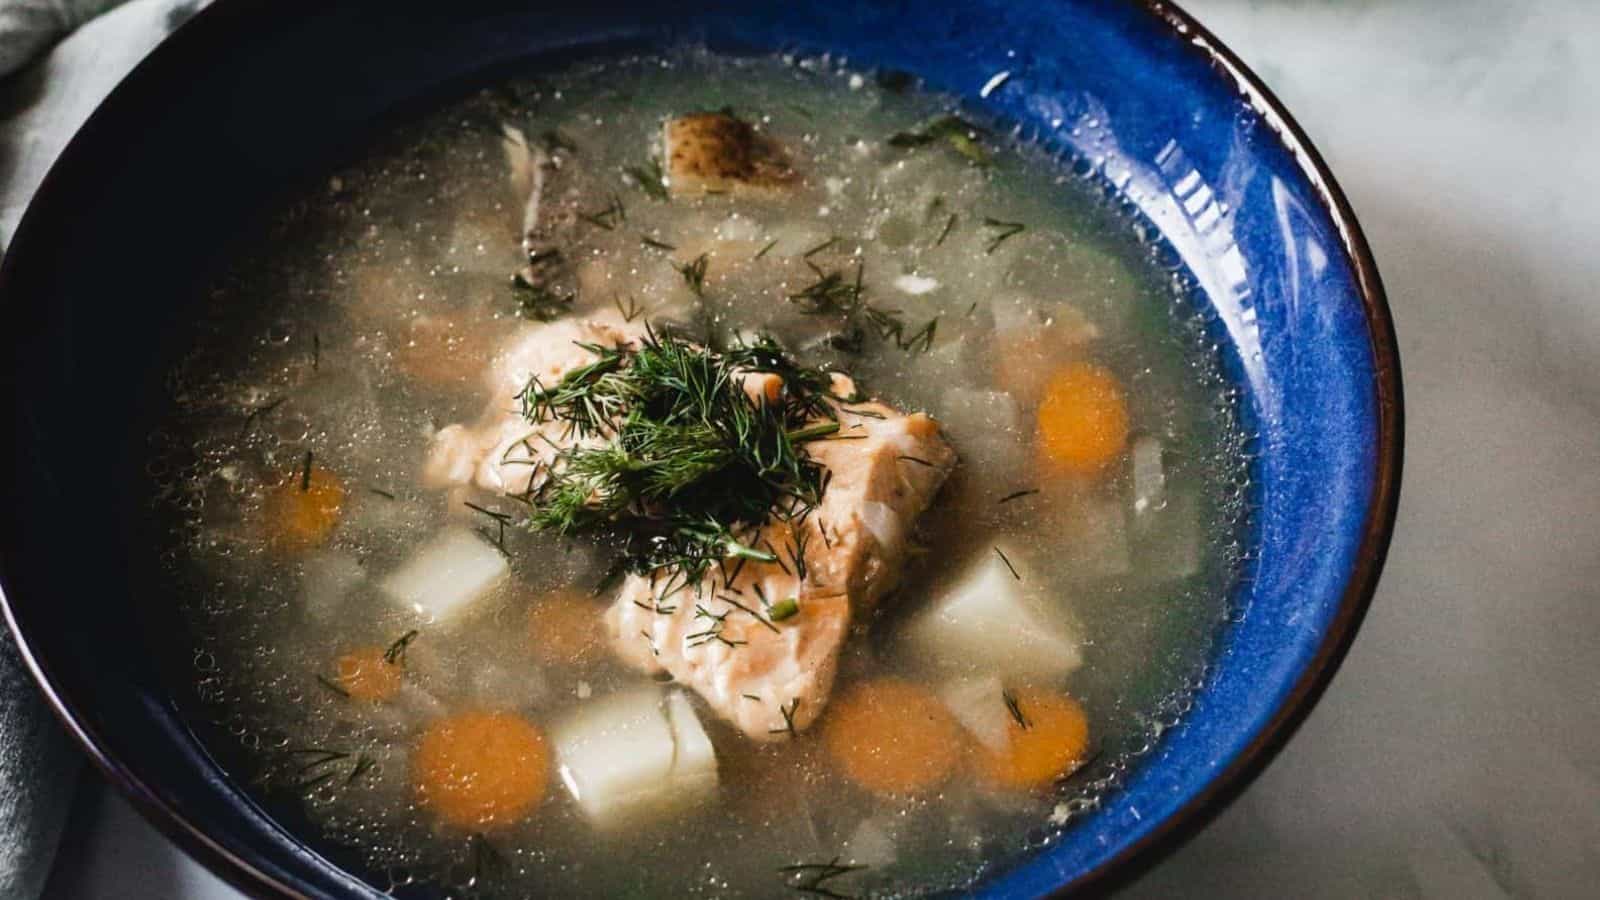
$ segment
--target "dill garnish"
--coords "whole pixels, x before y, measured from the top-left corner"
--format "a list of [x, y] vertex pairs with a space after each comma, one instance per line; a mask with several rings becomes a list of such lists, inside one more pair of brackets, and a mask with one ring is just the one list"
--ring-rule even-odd
[[660, 163], [653, 159], [649, 159], [644, 165], [625, 167], [624, 171], [636, 184], [643, 191], [654, 200], [666, 202], [671, 197], [665, 185], [665, 179]]
[[631, 295], [628, 296], [626, 305], [624, 305], [621, 294], [613, 297], [614, 304], [623, 318], [625, 322], [631, 323], [641, 314], [642, 310], [639, 306], [636, 298]]
[[1003, 504], [1025, 497], [1040, 493], [1040, 489], [1036, 488], [1030, 488], [1016, 491], [1005, 496], [999, 499], [998, 503]]
[[761, 698], [757, 695], [749, 694], [744, 694], [740, 695], [745, 699], [750, 700], [757, 702], [761, 702]]
[[765, 627], [776, 633], [779, 631], [769, 620], [756, 611], [748, 607], [731, 597], [724, 595], [718, 595], [718, 598], [753, 617]]
[[240, 436], [242, 437], [248, 434], [257, 419], [270, 413], [284, 403], [289, 398], [281, 397], [264, 405], [253, 408], [247, 415], [241, 428]]
[[784, 727], [775, 729], [769, 729], [769, 733], [778, 734], [787, 732], [792, 737], [797, 737], [797, 731], [794, 724], [794, 717], [802, 700], [796, 696], [789, 705], [780, 705], [779, 711], [784, 721]]
[[991, 238], [985, 249], [985, 254], [992, 254], [1002, 243], [1025, 230], [1027, 226], [1022, 223], [1002, 221], [991, 217], [985, 217], [982, 221], [983, 227], [992, 229], [996, 232]]
[[640, 240], [642, 245], [655, 249], [667, 252], [675, 251], [677, 249], [675, 245], [654, 239], [647, 235], [641, 235]]
[[389, 500], [396, 500], [397, 496], [392, 492], [376, 487], [369, 487], [368, 489], [370, 493], [383, 497]]
[[313, 332], [312, 339], [313, 346], [312, 363], [312, 367], [315, 372], [320, 368], [321, 348], [320, 334], [317, 332]]
[[508, 514], [483, 507], [469, 501], [462, 501], [465, 506], [491, 519], [495, 524], [495, 531], [492, 535], [486, 527], [479, 528], [478, 532], [495, 544], [502, 554], [509, 555], [505, 542], [505, 529], [507, 525], [515, 523], [513, 517]]
[[799, 611], [798, 598], [790, 597], [772, 606], [769, 612], [769, 616], [773, 622], [780, 622], [795, 616]]
[[1013, 720], [1024, 730], [1030, 729], [1031, 724], [1022, 711], [1016, 697], [1008, 690], [1002, 689], [1002, 698]]
[[806, 251], [802, 255], [802, 259], [809, 259], [814, 255], [823, 251], [839, 243], [840, 239], [836, 234], [822, 243], [815, 246]]
[[577, 297], [572, 293], [559, 294], [546, 285], [533, 283], [520, 272], [512, 275], [512, 285], [513, 295], [517, 303], [517, 314], [523, 318], [543, 322], [553, 321], [567, 312]]
[[[290, 748], [283, 751], [284, 767], [296, 787], [305, 790], [311, 790], [340, 776], [343, 763], [349, 761], [353, 767], [345, 775], [344, 783], [349, 784], [372, 768], [376, 762], [364, 753], [357, 754], [348, 752], [315, 747], [303, 748]], [[269, 772], [266, 777], [272, 781], [273, 775]]]
[[384, 662], [393, 665], [404, 665], [406, 652], [410, 645], [419, 635], [421, 631], [413, 629], [408, 631], [390, 645], [383, 655]]
[[313, 457], [313, 452], [309, 450], [305, 452], [300, 481], [300, 491], [305, 492], [309, 491], [311, 477]]
[[980, 142], [988, 136], [987, 131], [955, 115], [944, 115], [933, 120], [915, 131], [899, 132], [891, 136], [887, 142], [890, 146], [905, 149], [915, 148], [942, 141], [973, 165], [986, 167], [992, 163], [991, 153]]
[[325, 688], [341, 697], [348, 699], [350, 695], [344, 688], [320, 674], [315, 675], [317, 682]]
[[1021, 581], [1021, 577], [1017, 570], [1003, 551], [997, 545], [993, 549], [998, 556], [1016, 580]]
[[933, 244], [934, 247], [941, 246], [956, 224], [958, 219], [957, 214], [951, 213], [948, 217], [941, 231]]
[[617, 195], [613, 193], [607, 206], [595, 212], [585, 213], [581, 212], [577, 214], [577, 218], [594, 226], [608, 231], [615, 230], [622, 222], [626, 221], [626, 210]]
[[828, 882], [853, 872], [868, 868], [863, 865], [840, 865], [838, 856], [826, 863], [815, 863], [799, 864], [780, 867], [778, 871], [789, 879], [788, 886], [800, 893], [827, 898], [831, 900], [854, 900], [854, 895], [841, 893], [827, 886]]
[[[718, 352], [648, 328], [635, 348], [586, 347], [596, 358], [549, 387], [533, 379], [519, 396], [523, 413], [530, 422], [558, 421], [579, 438], [601, 437], [605, 443], [559, 449], [538, 492], [531, 496], [527, 528], [565, 534], [598, 528], [622, 532], [628, 568], [638, 574], [674, 566], [686, 585], [698, 579], [708, 567], [727, 557], [777, 562], [777, 552], [758, 549], [750, 543], [774, 507], [813, 507], [821, 498], [825, 470], [805, 453], [804, 442], [835, 431], [826, 372], [799, 367], [768, 339]], [[742, 374], [773, 373], [783, 380], [777, 400], [753, 399], [743, 390]]]
[[847, 278], [843, 270], [825, 271], [807, 261], [817, 276], [817, 280], [796, 293], [788, 295], [788, 300], [798, 306], [806, 315], [828, 315], [841, 317], [854, 331], [831, 337], [829, 342], [837, 349], [859, 353], [863, 339], [860, 323], [865, 323], [880, 339], [892, 341], [899, 349], [910, 352], [922, 352], [931, 348], [937, 326], [937, 316], [907, 336], [908, 326], [898, 310], [886, 310], [873, 306], [864, 300], [863, 277], [864, 267], [858, 261], [853, 278]]
[[764, 257], [778, 242], [777, 238], [770, 241], [759, 250], [752, 259], [758, 260]]
[[686, 283], [694, 294], [702, 297], [704, 293], [704, 284], [709, 262], [708, 254], [702, 253], [690, 262], [680, 265], [673, 263], [673, 267], [682, 275]]
[[352, 783], [363, 775], [376, 765], [376, 760], [364, 754], [360, 754], [348, 777], [347, 777], [344, 784], [348, 785]]
[[935, 464], [927, 460], [917, 457], [906, 455], [901, 455], [896, 458], [902, 461], [906, 461], [930, 468], [939, 468]]

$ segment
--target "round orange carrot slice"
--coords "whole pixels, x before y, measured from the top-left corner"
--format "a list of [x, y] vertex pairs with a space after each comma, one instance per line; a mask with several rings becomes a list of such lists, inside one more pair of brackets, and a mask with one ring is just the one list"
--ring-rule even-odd
[[919, 685], [891, 677], [856, 683], [835, 700], [823, 714], [823, 741], [839, 769], [853, 782], [877, 795], [890, 796], [916, 795], [936, 788], [952, 773], [964, 750], [960, 728], [934, 694]]
[[402, 668], [387, 658], [385, 648], [376, 646], [355, 648], [339, 656], [336, 662], [336, 683], [352, 699], [368, 702], [379, 702], [391, 699], [399, 692], [402, 685]]
[[291, 552], [305, 550], [323, 543], [338, 524], [346, 494], [345, 488], [339, 478], [326, 468], [312, 464], [306, 469], [294, 473], [272, 489], [265, 502], [266, 532], [269, 542], [278, 550]]
[[464, 828], [483, 829], [511, 824], [531, 814], [543, 800], [548, 783], [549, 753], [544, 736], [532, 723], [514, 713], [474, 711], [435, 720], [424, 733], [413, 758], [412, 777], [419, 803], [450, 824]]
[[1047, 466], [1061, 472], [1078, 475], [1094, 475], [1102, 471], [1121, 454], [1127, 441], [1130, 419], [1123, 389], [1114, 375], [1103, 367], [1088, 362], [1072, 362], [1057, 371], [1047, 385], [1037, 415], [1037, 429], [1040, 454]]

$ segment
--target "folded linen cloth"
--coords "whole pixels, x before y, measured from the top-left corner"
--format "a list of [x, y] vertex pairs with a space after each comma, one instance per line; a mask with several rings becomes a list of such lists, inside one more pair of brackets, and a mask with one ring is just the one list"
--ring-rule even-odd
[[21, 67], [56, 40], [122, 0], [0, 0], [0, 77]]
[[[202, 5], [205, 0], [137, 0], [116, 13], [97, 20], [68, 38], [71, 31], [121, 0], [0, 0], [0, 157], [8, 164], [0, 167], [0, 244], [6, 241], [47, 168], [91, 110], [144, 54]], [[0, 900], [35, 900], [48, 880], [83, 758], [45, 704], [9, 631], [0, 627]]]

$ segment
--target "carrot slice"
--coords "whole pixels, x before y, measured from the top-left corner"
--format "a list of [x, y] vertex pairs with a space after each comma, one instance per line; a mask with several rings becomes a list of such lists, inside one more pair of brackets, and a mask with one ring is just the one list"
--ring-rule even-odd
[[934, 694], [917, 684], [894, 678], [882, 678], [855, 684], [835, 700], [823, 716], [823, 741], [838, 767], [851, 781], [875, 794], [886, 796], [918, 795], [937, 787], [953, 772], [963, 752], [962, 731]]
[[987, 747], [981, 748], [976, 755], [979, 769], [989, 782], [1000, 787], [1015, 790], [1025, 790], [1044, 786], [1076, 769], [1086, 758], [1089, 731], [1087, 717], [1081, 705], [1070, 696], [1039, 689], [1023, 689], [1009, 695], [1012, 702], [1012, 718], [1007, 727], [1007, 740], [1003, 752]]
[[535, 599], [528, 610], [529, 634], [535, 659], [544, 664], [554, 666], [581, 666], [598, 659], [603, 646], [601, 640], [603, 607], [587, 598], [571, 592], [556, 592]]
[[1058, 370], [1047, 385], [1037, 415], [1039, 448], [1043, 461], [1053, 470], [1076, 475], [1096, 475], [1122, 454], [1128, 438], [1130, 418], [1123, 389], [1114, 375], [1103, 367], [1088, 362], [1072, 362]]
[[339, 656], [336, 662], [336, 683], [352, 699], [368, 702], [379, 702], [391, 699], [399, 692], [402, 685], [402, 668], [386, 658], [386, 648], [375, 646], [367, 646], [349, 651]]
[[549, 751], [545, 737], [532, 723], [513, 713], [474, 711], [443, 718], [432, 723], [422, 736], [412, 761], [412, 778], [419, 803], [451, 825], [476, 829], [508, 825], [531, 814], [543, 800], [548, 783]]
[[340, 479], [329, 470], [316, 464], [296, 472], [272, 489], [265, 502], [266, 528], [268, 539], [274, 548], [288, 552], [301, 551], [321, 544], [327, 539], [339, 522], [346, 491]]

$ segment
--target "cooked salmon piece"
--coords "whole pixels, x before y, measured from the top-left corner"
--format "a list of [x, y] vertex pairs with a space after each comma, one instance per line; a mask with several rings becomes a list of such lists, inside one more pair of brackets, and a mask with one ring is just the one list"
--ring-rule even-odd
[[878, 402], [836, 405], [842, 428], [836, 438], [807, 443], [810, 455], [832, 473], [821, 501], [808, 513], [791, 521], [773, 520], [746, 538], [749, 545], [779, 556], [777, 563], [750, 562], [713, 567], [698, 583], [685, 584], [670, 571], [628, 576], [605, 619], [614, 647], [626, 662], [647, 673], [664, 672], [701, 695], [717, 714], [752, 738], [772, 741], [807, 729], [827, 705], [841, 650], [854, 621], [866, 616], [896, 583], [910, 547], [913, 524], [931, 502], [957, 459], [935, 421], [920, 413], [906, 415]]
[[[626, 578], [602, 623], [617, 655], [642, 672], [665, 673], [702, 696], [714, 712], [754, 739], [774, 740], [805, 730], [826, 707], [843, 645], [854, 622], [866, 615], [896, 583], [912, 543], [912, 528], [957, 462], [936, 421], [921, 413], [906, 414], [882, 403], [840, 400], [828, 403], [841, 426], [835, 435], [806, 443], [806, 451], [829, 472], [820, 501], [810, 510], [772, 519], [740, 537], [750, 546], [777, 556], [773, 562], [727, 560], [691, 584], [676, 568]], [[496, 493], [524, 495], [536, 488], [559, 452], [573, 446], [601, 444], [601, 437], [578, 438], [562, 421], [528, 422], [515, 399], [533, 377], [549, 386], [597, 357], [583, 345], [626, 346], [642, 338], [645, 326], [605, 315], [524, 327], [493, 358], [484, 382], [493, 400], [476, 425], [451, 425], [436, 433], [423, 478], [432, 486], [472, 485]], [[779, 375], [752, 371], [739, 377], [741, 388], [756, 402], [775, 400], [783, 387]], [[856, 396], [851, 379], [835, 374], [829, 391], [837, 398]]]
[[758, 131], [750, 124], [726, 112], [701, 112], [668, 119], [663, 126], [662, 149], [669, 191], [675, 196], [698, 196], [709, 193], [763, 194], [782, 190], [798, 183], [799, 177], [786, 152], [776, 141]]

